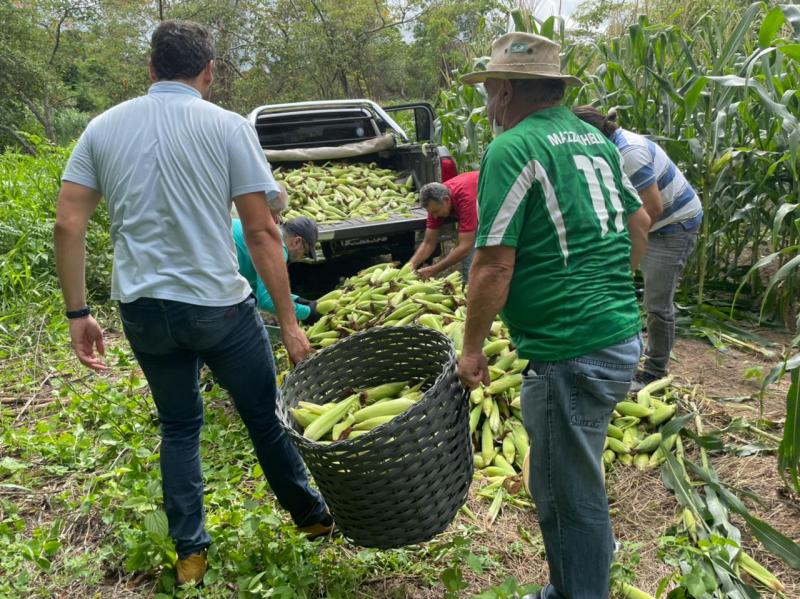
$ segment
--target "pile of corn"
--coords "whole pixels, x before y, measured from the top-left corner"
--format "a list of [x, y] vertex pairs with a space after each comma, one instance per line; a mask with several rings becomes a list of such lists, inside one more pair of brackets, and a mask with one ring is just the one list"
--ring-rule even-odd
[[[318, 299], [317, 310], [325, 316], [305, 331], [313, 347], [323, 348], [347, 336], [374, 326], [398, 326], [416, 324], [435, 329], [449, 336], [458, 353], [462, 348], [466, 302], [461, 287], [461, 273], [455, 272], [444, 278], [421, 282], [408, 264], [399, 269], [393, 264], [381, 264], [369, 268], [345, 281], [342, 287]], [[512, 348], [507, 329], [498, 319], [492, 326], [491, 333], [484, 345], [484, 352], [489, 359], [491, 384], [471, 392], [470, 428], [479, 452], [474, 455], [476, 466], [489, 476], [515, 476], [521, 468], [528, 445], [528, 438], [521, 421], [519, 397], [525, 360], [519, 359]], [[352, 396], [345, 399], [353, 404], [339, 409], [340, 415], [329, 416], [323, 423], [327, 429], [330, 419], [341, 425], [334, 431], [332, 423], [327, 432], [343, 434], [346, 414], [356, 410], [356, 402]], [[404, 399], [412, 386], [398, 382], [403, 388], [396, 390]], [[294, 416], [302, 426], [307, 426], [300, 419], [308, 421], [310, 414], [301, 412]], [[322, 416], [334, 406], [327, 405], [314, 408]], [[385, 401], [362, 409], [387, 409]], [[337, 440], [342, 437], [332, 433], [328, 440]], [[353, 425], [358, 419], [352, 413]], [[401, 406], [402, 402], [388, 407]]]
[[403, 413], [422, 397], [421, 388], [424, 381], [412, 385], [406, 382], [391, 382], [355, 393], [340, 401], [323, 404], [315, 404], [301, 401], [291, 412], [294, 418], [303, 429], [303, 435], [308, 439], [323, 443], [355, 438], [366, 433]]
[[[438, 330], [450, 337], [458, 353], [462, 349], [466, 303], [461, 287], [460, 273], [455, 272], [444, 278], [421, 281], [407, 264], [400, 268], [391, 263], [375, 265], [346, 280], [342, 286], [318, 299], [317, 310], [325, 316], [305, 331], [313, 348], [324, 348], [347, 336], [374, 326], [398, 326], [417, 324]], [[475, 467], [494, 482], [517, 475], [521, 470], [529, 445], [528, 436], [522, 424], [520, 397], [523, 370], [528, 362], [519, 358], [512, 346], [508, 331], [501, 321], [495, 320], [483, 349], [488, 359], [491, 383], [471, 391], [469, 425], [475, 445]], [[664, 459], [660, 447], [661, 437], [657, 430], [675, 415], [675, 406], [669, 403], [669, 392], [659, 400], [651, 394], [668, 387], [672, 379], [663, 379], [642, 389], [636, 401], [621, 402], [608, 429], [606, 447], [603, 458], [607, 466], [615, 462], [645, 468], [658, 466]], [[334, 424], [343, 425], [346, 414], [366, 407], [363, 394], [358, 409], [354, 401], [327, 430], [332, 433]], [[398, 383], [399, 387], [391, 397], [402, 398], [414, 387], [410, 382]], [[323, 412], [333, 409], [331, 405], [307, 409]], [[666, 440], [667, 448], [674, 442], [674, 437]], [[336, 432], [347, 430], [340, 426]], [[310, 414], [303, 414], [307, 421]]]
[[273, 171], [275, 179], [286, 184], [290, 207], [284, 215], [287, 220], [305, 215], [319, 223], [332, 223], [354, 218], [370, 221], [387, 219], [391, 215], [411, 215], [410, 210], [417, 206], [417, 197], [413, 190], [413, 178], [407, 177], [405, 182], [399, 183], [400, 175], [392, 170], [377, 167], [374, 163], [364, 164], [328, 163], [317, 166], [309, 163], [300, 168], [286, 171], [279, 167]]
[[672, 377], [667, 377], [651, 383], [638, 392], [636, 401], [623, 401], [618, 403], [614, 412], [612, 421], [608, 427], [603, 460], [606, 467], [611, 466], [616, 460], [625, 465], [633, 465], [640, 469], [646, 469], [658, 466], [666, 460], [661, 446], [662, 442], [668, 450], [672, 448], [677, 438], [675, 434], [663, 440], [659, 429], [676, 414], [676, 405], [669, 402], [672, 397], [669, 391], [660, 399], [654, 398], [652, 394], [668, 388], [672, 381]]

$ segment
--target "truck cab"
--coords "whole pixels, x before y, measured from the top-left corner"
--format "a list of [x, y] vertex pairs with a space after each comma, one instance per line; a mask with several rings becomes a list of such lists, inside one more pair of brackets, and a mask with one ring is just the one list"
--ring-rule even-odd
[[[261, 145], [272, 167], [290, 171], [309, 163], [375, 163], [378, 167], [391, 169], [404, 177], [412, 177], [414, 191], [429, 182], [446, 180], [457, 174], [455, 163], [447, 149], [432, 142], [435, 114], [428, 103], [407, 104], [383, 108], [369, 99], [316, 101], [266, 105], [254, 109], [247, 117], [256, 129]], [[403, 214], [386, 213], [381, 221], [356, 218], [327, 223], [319, 222], [320, 242], [324, 260], [361, 263], [371, 257], [390, 254], [394, 260], [405, 261], [412, 255], [419, 232], [425, 229], [426, 211], [417, 207]]]

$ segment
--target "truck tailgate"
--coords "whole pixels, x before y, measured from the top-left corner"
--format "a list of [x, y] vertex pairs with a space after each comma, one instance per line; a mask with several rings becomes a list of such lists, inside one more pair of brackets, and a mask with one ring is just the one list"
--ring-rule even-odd
[[[427, 211], [419, 207], [410, 211], [414, 216], [400, 215], [389, 215], [388, 219], [377, 221], [366, 221], [360, 218], [327, 224], [319, 223], [319, 241], [325, 241], [342, 240], [375, 237], [396, 233], [426, 229]], [[366, 238], [361, 243], [371, 243]], [[355, 243], [351, 245], [361, 245]]]

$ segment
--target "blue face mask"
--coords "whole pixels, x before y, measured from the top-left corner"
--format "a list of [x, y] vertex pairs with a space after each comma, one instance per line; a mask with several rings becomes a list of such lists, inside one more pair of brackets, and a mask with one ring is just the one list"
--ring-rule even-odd
[[504, 126], [498, 122], [496, 118], [492, 118], [492, 130], [494, 137], [501, 135], [505, 130]]
[[494, 119], [493, 118], [492, 125], [492, 130], [494, 137], [496, 137], [502, 134], [505, 130], [503, 126], [497, 123], [498, 122]]

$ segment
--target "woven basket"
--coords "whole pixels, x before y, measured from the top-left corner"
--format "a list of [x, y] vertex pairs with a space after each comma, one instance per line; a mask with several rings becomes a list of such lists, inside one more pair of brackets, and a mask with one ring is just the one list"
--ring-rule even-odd
[[[466, 499], [473, 472], [472, 449], [468, 426], [468, 404], [456, 372], [456, 358], [450, 339], [437, 331], [417, 326], [374, 328], [351, 336], [303, 361], [284, 381], [278, 405], [279, 418], [304, 459], [335, 518], [338, 528], [356, 544], [368, 547], [391, 548], [424, 542], [446, 529]], [[426, 379], [423, 398], [402, 414], [362, 436], [325, 445], [305, 439], [288, 410], [302, 400], [320, 404], [345, 398], [353, 391], [395, 381], [417, 381]]]

